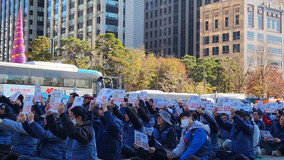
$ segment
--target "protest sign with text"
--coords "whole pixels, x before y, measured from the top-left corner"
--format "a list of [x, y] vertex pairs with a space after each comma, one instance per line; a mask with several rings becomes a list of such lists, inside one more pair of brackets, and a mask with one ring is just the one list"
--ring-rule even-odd
[[133, 105], [134, 106], [136, 101], [138, 100], [139, 94], [137, 93], [131, 93], [129, 96], [128, 103]]
[[82, 97], [77, 97], [79, 96], [75, 97], [75, 98], [71, 107], [72, 108], [76, 106], [82, 106], [83, 104], [84, 98]]
[[36, 102], [40, 102], [42, 98], [41, 91], [41, 86], [39, 85], [35, 85], [35, 89], [34, 100]]
[[187, 103], [187, 106], [189, 110], [197, 110], [198, 106], [199, 108], [201, 104], [201, 100], [200, 96], [195, 95], [191, 95], [190, 98]]
[[134, 130], [134, 140], [136, 141], [133, 143], [140, 147], [146, 150], [150, 149], [149, 148], [148, 141], [148, 136], [145, 134], [138, 131]]
[[61, 102], [63, 94], [62, 91], [60, 91], [52, 90], [50, 98], [50, 104], [49, 102], [50, 108], [49, 110], [52, 112], [58, 113], [58, 106]]
[[147, 92], [145, 91], [141, 91], [139, 95], [139, 98], [145, 102], [145, 100], [147, 97]]
[[33, 105], [33, 96], [31, 95], [26, 95], [24, 100], [24, 104], [22, 112], [23, 114], [27, 114], [32, 111], [31, 110], [31, 109]]
[[114, 104], [118, 106], [120, 106], [123, 101], [124, 101], [125, 91], [126, 90], [121, 90], [115, 89], [112, 95], [113, 101]]
[[16, 93], [12, 95], [9, 99], [14, 102], [16, 102], [17, 98], [18, 98], [22, 91], [17, 91]]
[[108, 102], [108, 100], [112, 94], [113, 92], [113, 90], [111, 89], [106, 88], [102, 88], [98, 95], [96, 99], [96, 103], [100, 104], [100, 103], [104, 102]]

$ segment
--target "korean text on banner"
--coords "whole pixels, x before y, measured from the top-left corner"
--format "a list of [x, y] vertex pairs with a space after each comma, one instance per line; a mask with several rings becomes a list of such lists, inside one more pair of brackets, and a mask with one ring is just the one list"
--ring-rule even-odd
[[82, 97], [77, 97], [79, 96], [75, 97], [74, 101], [71, 107], [72, 108], [76, 106], [82, 106], [83, 104], [83, 102], [84, 98]]
[[134, 105], [137, 100], [138, 100], [139, 94], [137, 93], [131, 93], [129, 96], [128, 103]]
[[50, 100], [50, 104], [49, 102], [50, 108], [49, 110], [53, 112], [58, 113], [58, 109], [57, 108], [58, 106], [61, 102], [63, 93], [61, 92], [63, 91], [59, 91], [53, 90], [51, 93]]
[[139, 98], [145, 102], [145, 100], [147, 97], [147, 92], [145, 91], [141, 91], [139, 95]]
[[23, 91], [18, 91], [10, 97], [10, 100], [15, 102], [21, 93]]
[[96, 99], [96, 103], [100, 104], [100, 103], [104, 102], [108, 102], [108, 100], [112, 94], [113, 92], [113, 90], [111, 89], [106, 88], [102, 88], [98, 95]]
[[118, 106], [120, 106], [123, 101], [124, 101], [125, 91], [126, 90], [121, 90], [115, 89], [112, 95], [113, 101], [114, 104]]
[[231, 109], [231, 105], [232, 107], [231, 102], [232, 102], [230, 98], [226, 97], [220, 97], [215, 105], [215, 106], [217, 109], [217, 113], [224, 113], [229, 114]]
[[134, 140], [136, 141], [133, 143], [140, 147], [146, 150], [150, 149], [149, 148], [148, 141], [148, 136], [145, 134], [138, 131], [134, 130]]
[[35, 98], [31, 95], [26, 95], [24, 100], [24, 104], [22, 113], [25, 114], [29, 114], [27, 113], [31, 112], [31, 109], [33, 105], [33, 98]]
[[35, 89], [34, 100], [36, 102], [40, 102], [42, 97], [41, 92], [41, 86], [39, 85], [35, 85]]
[[192, 95], [187, 103], [188, 109], [191, 110], [197, 110], [197, 109], [201, 104], [201, 100], [200, 96], [198, 96]]

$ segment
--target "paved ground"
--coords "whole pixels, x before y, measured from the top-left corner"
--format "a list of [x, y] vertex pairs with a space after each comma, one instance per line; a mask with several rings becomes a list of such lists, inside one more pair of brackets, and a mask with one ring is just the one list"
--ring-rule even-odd
[[256, 159], [259, 160], [284, 160], [284, 156], [278, 157], [265, 155], [262, 159]]

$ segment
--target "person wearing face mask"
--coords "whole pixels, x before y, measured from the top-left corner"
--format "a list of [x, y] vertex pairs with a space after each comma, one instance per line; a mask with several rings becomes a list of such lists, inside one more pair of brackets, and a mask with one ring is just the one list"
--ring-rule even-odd
[[45, 122], [46, 127], [43, 128], [41, 125], [34, 121], [34, 114], [31, 112], [29, 112], [25, 121], [23, 124], [23, 127], [27, 133], [28, 133], [39, 140], [35, 157], [30, 156], [26, 155], [23, 155], [18, 158], [18, 160], [38, 160], [45, 159], [62, 160], [64, 159], [65, 147], [65, 140], [63, 140], [55, 136], [48, 130], [48, 126], [46, 124], [46, 119], [44, 120]]
[[255, 158], [253, 142], [254, 127], [252, 122], [246, 119], [246, 115], [244, 111], [236, 111], [232, 108], [230, 112], [230, 117], [233, 121], [233, 123], [225, 123], [222, 119], [217, 113], [217, 108], [213, 108], [213, 114], [218, 125], [225, 130], [226, 130], [232, 134], [230, 134], [231, 144], [231, 152], [229, 152], [218, 150], [216, 156], [218, 158], [221, 160], [254, 160]]
[[171, 154], [167, 154], [169, 159], [174, 159], [178, 158], [181, 160], [208, 160], [210, 159], [212, 155], [212, 151], [211, 142], [209, 135], [210, 133], [210, 129], [208, 125], [205, 125], [198, 121], [193, 121], [193, 116], [190, 111], [186, 111], [180, 114], [181, 123], [182, 128], [183, 127], [182, 135], [180, 139], [180, 141], [176, 148], [173, 150]]
[[279, 122], [276, 123], [271, 127], [270, 132], [273, 138], [272, 140], [264, 139], [261, 140], [260, 143], [261, 148], [263, 148], [262, 150], [263, 154], [271, 154], [275, 156], [280, 156], [284, 154], [284, 115], [283, 113], [280, 117]]
[[[102, 108], [96, 107], [98, 114], [99, 118], [97, 121], [96, 125], [94, 126], [96, 133], [96, 140], [98, 156], [100, 159], [111, 160], [120, 160], [121, 158], [121, 148], [122, 144], [121, 140], [122, 128], [122, 123], [116, 116], [112, 115], [112, 108], [107, 106], [107, 103], [104, 102], [101, 104]], [[93, 109], [95, 108], [96, 104], [92, 103], [91, 104], [90, 108]]]
[[58, 113], [62, 126], [57, 123], [56, 122], [52, 113], [49, 109], [51, 108], [48, 104], [45, 109], [47, 117], [46, 118], [48, 127], [52, 134], [61, 139], [66, 141], [66, 153], [64, 158], [70, 160], [96, 160], [95, 149], [95, 133], [92, 127], [91, 122], [86, 121], [87, 115], [87, 111], [83, 108], [79, 106], [76, 106], [71, 109], [70, 108], [69, 117], [65, 110], [64, 104], [60, 103], [58, 107]]

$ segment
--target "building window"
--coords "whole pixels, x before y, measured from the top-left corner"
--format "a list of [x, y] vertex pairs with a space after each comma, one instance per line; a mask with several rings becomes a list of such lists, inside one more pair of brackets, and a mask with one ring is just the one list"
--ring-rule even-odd
[[229, 17], [225, 17], [225, 27], [228, 27], [229, 25]]
[[240, 38], [240, 31], [236, 31], [238, 32], [233, 32], [233, 40], [239, 40]]
[[224, 33], [223, 36], [223, 42], [229, 41], [229, 33]]
[[263, 24], [262, 15], [258, 15], [258, 29], [263, 29]]
[[229, 45], [225, 45], [227, 46], [223, 46], [223, 54], [228, 54], [229, 52]]
[[253, 6], [252, 5], [248, 5], [248, 25], [249, 27], [253, 27]]
[[280, 37], [275, 36], [267, 35], [267, 41], [270, 43], [278, 44], [282, 44], [282, 38]]
[[216, 19], [215, 22], [215, 29], [218, 29], [218, 19]]
[[210, 4], [211, 3], [210, 0], [205, 0], [205, 4]]
[[247, 39], [252, 40], [254, 40], [254, 32], [252, 32], [248, 31], [247, 34]]
[[213, 35], [212, 39], [212, 43], [219, 43], [219, 35]]
[[145, 39], [148, 39], [148, 32], [146, 32], [145, 37]]
[[282, 56], [282, 49], [269, 47], [267, 49], [269, 54], [272, 54], [278, 56]]
[[257, 40], [259, 41], [263, 41], [264, 39], [264, 35], [259, 33], [257, 35]]
[[212, 50], [212, 54], [214, 55], [218, 55], [219, 53], [219, 47], [213, 47]]
[[238, 25], [239, 25], [239, 15], [236, 15], [236, 19], [235, 24]]
[[237, 53], [240, 52], [240, 44], [234, 44], [233, 47], [233, 53]]
[[205, 30], [208, 31], [209, 29], [209, 22], [207, 20], [205, 23]]
[[271, 27], [271, 19], [269, 18], [267, 18], [267, 28], [270, 29]]
[[209, 36], [205, 37], [204, 38], [204, 44], [209, 44]]
[[249, 52], [253, 52], [254, 50], [254, 45], [250, 44], [247, 44], [247, 51]]
[[205, 48], [203, 51], [204, 56], [209, 56], [209, 48]]

